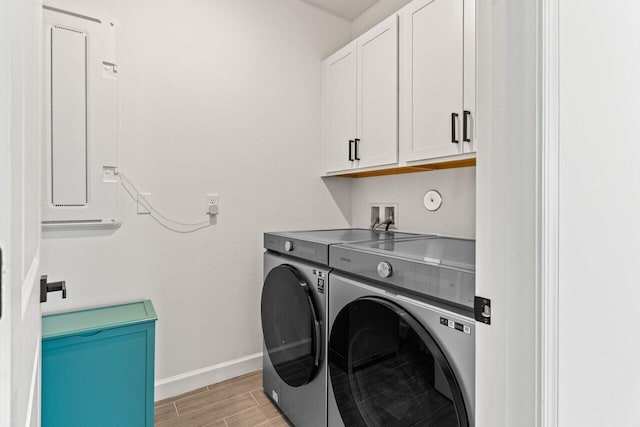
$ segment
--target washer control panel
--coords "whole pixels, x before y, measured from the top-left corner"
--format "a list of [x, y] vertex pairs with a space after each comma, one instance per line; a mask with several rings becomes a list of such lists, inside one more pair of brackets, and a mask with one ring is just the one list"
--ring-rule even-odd
[[469, 326], [463, 324], [447, 318], [441, 317], [440, 320], [440, 324], [459, 331], [469, 335], [471, 334], [471, 330]]
[[383, 261], [377, 265], [377, 271], [378, 275], [382, 278], [387, 278], [391, 276], [393, 270], [391, 264], [387, 262]]

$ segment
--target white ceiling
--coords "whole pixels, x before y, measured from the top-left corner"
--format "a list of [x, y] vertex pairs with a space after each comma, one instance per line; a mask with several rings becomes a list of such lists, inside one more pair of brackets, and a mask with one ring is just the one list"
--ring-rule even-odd
[[307, 3], [314, 5], [329, 12], [347, 19], [351, 21], [360, 15], [379, 0], [301, 0]]

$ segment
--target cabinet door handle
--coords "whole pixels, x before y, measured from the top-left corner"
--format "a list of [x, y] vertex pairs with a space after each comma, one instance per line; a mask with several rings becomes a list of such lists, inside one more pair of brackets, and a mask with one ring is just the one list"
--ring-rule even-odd
[[354, 161], [353, 155], [352, 153], [352, 149], [354, 142], [354, 140], [349, 140], [349, 152], [348, 157], [349, 161]]
[[451, 142], [454, 143], [459, 143], [458, 139], [456, 137], [456, 120], [459, 115], [456, 113], [451, 113], [451, 138], [452, 136]]
[[463, 113], [463, 141], [466, 142], [471, 142], [471, 140], [469, 137], [469, 128], [468, 130], [469, 124], [469, 119], [471, 115], [470, 111], [465, 110]]
[[354, 154], [355, 160], [360, 160], [359, 153], [359, 147], [360, 139], [357, 139], [357, 137], [354, 141], [355, 151], [354, 149], [355, 155]]
[[103, 332], [102, 330], [98, 330], [96, 331], [92, 331], [81, 333], [79, 333], [75, 336], [82, 337], [88, 337], [95, 336]]

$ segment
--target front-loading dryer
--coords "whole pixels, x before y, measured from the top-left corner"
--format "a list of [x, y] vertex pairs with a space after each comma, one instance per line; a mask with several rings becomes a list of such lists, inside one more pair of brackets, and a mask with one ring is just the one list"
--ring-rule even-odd
[[325, 329], [325, 289], [329, 269], [321, 266], [286, 258], [270, 253], [264, 253], [264, 269], [265, 273], [261, 304], [261, 316], [263, 331], [263, 386], [265, 393], [294, 426], [326, 426], [326, 359], [324, 355]]

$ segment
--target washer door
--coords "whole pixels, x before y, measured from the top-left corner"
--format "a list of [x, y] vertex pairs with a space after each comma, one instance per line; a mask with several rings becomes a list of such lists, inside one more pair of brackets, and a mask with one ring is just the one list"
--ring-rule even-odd
[[378, 297], [365, 297], [351, 302], [339, 312], [331, 329], [329, 345], [329, 372], [336, 403], [345, 426], [444, 426], [468, 427], [468, 420], [461, 389], [450, 365], [432, 336], [417, 320], [396, 304]]
[[321, 333], [320, 324], [308, 285], [302, 276], [294, 267], [285, 264], [272, 269], [268, 274], [265, 280], [262, 293], [261, 308], [262, 326], [265, 344], [269, 358], [276, 371], [282, 380], [291, 387], [298, 387], [306, 384], [311, 381], [320, 363], [321, 345]]

